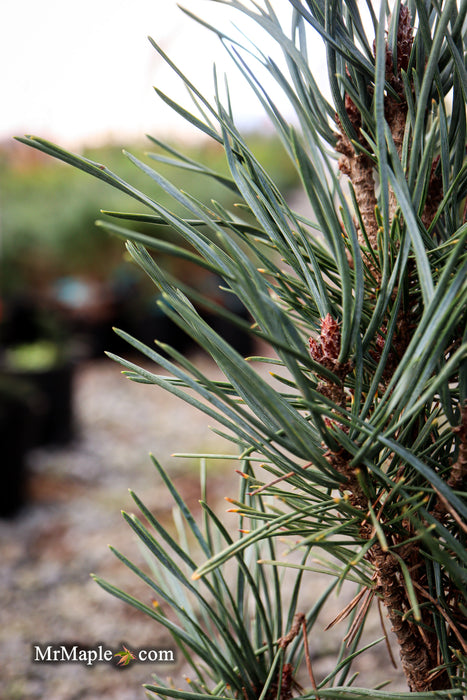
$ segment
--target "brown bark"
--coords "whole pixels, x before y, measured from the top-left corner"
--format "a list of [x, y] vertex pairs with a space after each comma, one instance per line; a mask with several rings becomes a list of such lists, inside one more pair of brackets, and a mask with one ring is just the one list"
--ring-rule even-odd
[[[418, 622], [411, 617], [411, 605], [398, 559], [376, 542], [367, 553], [367, 559], [374, 565], [376, 585], [375, 590], [387, 609], [399, 646], [402, 665], [411, 691], [428, 691], [450, 688], [448, 672], [433, 673], [433, 669], [440, 665], [439, 646], [433, 619], [433, 608], [421, 607], [422, 619]], [[400, 5], [397, 38], [397, 54], [395, 60], [388, 47], [386, 53], [386, 79], [395, 93], [388, 91], [385, 97], [385, 115], [399, 158], [402, 156], [408, 109], [401, 71], [407, 71], [413, 43], [413, 31], [410, 14], [406, 7]], [[340, 154], [339, 169], [352, 183], [369, 245], [377, 252], [379, 230], [375, 211], [377, 204], [374, 175], [374, 165], [370, 157], [356, 149], [337, 119], [339, 128], [336, 149]], [[364, 539], [371, 539], [375, 533], [368, 514], [369, 492], [365, 485], [366, 468], [350, 468], [351, 455], [343, 450], [325, 452], [326, 460], [346, 479], [341, 490], [347, 492], [350, 503], [362, 513], [360, 533]], [[405, 523], [406, 535], [399, 529], [393, 533], [387, 527], [385, 533], [390, 545], [398, 545], [397, 552], [409, 570], [414, 585], [421, 591], [428, 590], [423, 555], [416, 544], [403, 545], [413, 535], [409, 523]], [[382, 382], [385, 387], [409, 344], [413, 319], [409, 309], [401, 309]], [[442, 184], [437, 171], [438, 160], [434, 160], [421, 222], [428, 228], [432, 222], [442, 198]], [[458, 428], [460, 440], [459, 454], [448, 481], [453, 488], [458, 488], [465, 478], [467, 467], [467, 405], [463, 411], [462, 425]], [[310, 340], [310, 351], [314, 359], [332, 370], [343, 380], [349, 370], [338, 365], [339, 347], [333, 349], [331, 359], [326, 351], [322, 333], [319, 340]], [[345, 101], [346, 112], [362, 146], [369, 149], [362, 132], [362, 117], [353, 101], [346, 94]], [[341, 386], [328, 381], [318, 384], [318, 390], [343, 407], [349, 398]], [[394, 191], [389, 191], [390, 224], [399, 206]], [[386, 341], [381, 334], [371, 354], [378, 361]], [[379, 271], [366, 255], [365, 263], [378, 283], [380, 277]], [[364, 234], [359, 229], [358, 234], [363, 256], [368, 246]], [[328, 427], [344, 430], [337, 421], [327, 421]], [[382, 505], [378, 518], [384, 529], [384, 505]], [[374, 86], [368, 85], [369, 94]], [[440, 501], [436, 507], [442, 510]]]
[[[453, 432], [458, 435], [459, 446], [457, 459], [451, 468], [447, 483], [453, 490], [464, 490], [467, 478], [467, 401], [461, 409], [461, 420], [459, 425], [452, 428]], [[432, 512], [435, 517], [441, 520], [447, 515], [447, 505], [444, 499], [439, 498], [434, 507]]]
[[[401, 662], [410, 690], [422, 692], [450, 688], [448, 672], [433, 673], [433, 669], [439, 665], [437, 637], [431, 611], [424, 608], [420, 624], [406, 615], [412, 608], [405, 586], [400, 564], [390, 551], [384, 551], [377, 541], [365, 556], [374, 566], [376, 583], [375, 591], [385, 606], [399, 645]], [[352, 456], [343, 448], [338, 451], [328, 450], [324, 455], [330, 465], [346, 479], [341, 490], [347, 492], [350, 503], [362, 513], [360, 535], [365, 539], [371, 539], [374, 534], [368, 511], [369, 498], [365, 484], [367, 473], [366, 467], [350, 467]], [[323, 321], [320, 339], [310, 339], [310, 351], [314, 359], [337, 373], [342, 372], [342, 366], [337, 363], [340, 346], [340, 335], [336, 323], [329, 317]], [[417, 545], [404, 545], [404, 540], [411, 538], [413, 533], [408, 522], [404, 524], [406, 535], [386, 533], [387, 539], [398, 545], [398, 552], [410, 572], [413, 582], [425, 591], [427, 586], [423, 557]], [[459, 428], [460, 440], [459, 457], [450, 476], [451, 485], [458, 484], [460, 475], [464, 476], [467, 465], [467, 405], [464, 412], [464, 422]], [[348, 399], [340, 386], [327, 381], [319, 384], [318, 389], [341, 405]], [[327, 425], [343, 430], [338, 421], [327, 421]], [[405, 333], [399, 336], [400, 343], [409, 344]], [[383, 505], [378, 516], [384, 528]], [[344, 377], [350, 368], [346, 368], [340, 376]], [[405, 349], [398, 347], [402, 355]]]
[[448, 485], [453, 489], [462, 489], [465, 483], [467, 476], [467, 401], [463, 406], [461, 412], [461, 421], [459, 425], [453, 428], [453, 432], [459, 435], [459, 445], [458, 458], [452, 467], [450, 475], [448, 479]]
[[[409, 688], [412, 692], [444, 689], [450, 687], [448, 674], [444, 672], [431, 676], [433, 669], [439, 664], [437, 638], [430, 613], [425, 612], [421, 621], [423, 627], [403, 615], [412, 608], [407, 595], [399, 562], [389, 551], [383, 551], [379, 543], [374, 543], [366, 557], [374, 566], [376, 583], [375, 591], [386, 607], [393, 631], [397, 638], [402, 666], [407, 679]], [[368, 520], [368, 498], [363, 491], [358, 478], [358, 469], [349, 468], [350, 456], [343, 451], [334, 454], [329, 451], [326, 456], [331, 465], [347, 478], [343, 488], [351, 493], [349, 499], [352, 505], [362, 511], [362, 522], [360, 533], [365, 540], [373, 537], [373, 529]], [[409, 570], [414, 581], [420, 581], [421, 585], [426, 584], [422, 577], [424, 572], [423, 559], [417, 546], [401, 546], [398, 550]], [[412, 533], [408, 529], [407, 538]]]
[[[411, 608], [406, 593], [399, 565], [396, 559], [388, 552], [383, 552], [378, 543], [371, 548], [369, 557], [375, 567], [377, 579], [377, 590], [387, 610], [392, 627], [398, 641], [402, 666], [408, 682], [409, 688], [412, 692], [425, 692], [449, 687], [449, 676], [444, 672], [434, 677], [429, 676], [433, 669], [438, 665], [437, 654], [437, 640], [435, 630], [426, 628], [423, 632], [420, 626], [403, 618], [403, 613]], [[411, 559], [415, 562], [414, 568], [422, 564], [418, 548], [411, 548]]]
[[[373, 250], [377, 249], [378, 224], [375, 215], [375, 210], [377, 203], [375, 192], [375, 183], [373, 175], [373, 165], [370, 159], [364, 154], [357, 154], [353, 146], [345, 133], [341, 132], [335, 149], [342, 154], [339, 163], [339, 168], [342, 173], [348, 176], [353, 185], [357, 201], [369, 243]], [[365, 248], [366, 241], [359, 227], [358, 234], [360, 245]]]

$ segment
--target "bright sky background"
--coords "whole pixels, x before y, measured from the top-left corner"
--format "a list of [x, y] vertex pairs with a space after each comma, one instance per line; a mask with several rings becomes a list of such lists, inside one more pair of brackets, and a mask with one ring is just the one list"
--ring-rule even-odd
[[[183, 121], [164, 105], [153, 90], [154, 84], [176, 100], [186, 100], [186, 91], [149, 43], [147, 36], [152, 36], [208, 97], [213, 95], [212, 64], [214, 60], [224, 70], [227, 66], [236, 116], [241, 120], [263, 125], [262, 111], [237, 76], [217, 37], [185, 16], [173, 0], [83, 0], [71, 4], [62, 0], [1, 0], [0, 5], [0, 53], [2, 105], [0, 112], [0, 140], [25, 133], [40, 135], [68, 146], [111, 138], [124, 140], [149, 133], [165, 136], [171, 130], [183, 128]], [[225, 15], [238, 20], [238, 13], [227, 12], [223, 6], [209, 0], [182, 0], [181, 4], [212, 22], [221, 22], [227, 27]], [[282, 9], [291, 7], [283, 0], [273, 0], [274, 6]]]

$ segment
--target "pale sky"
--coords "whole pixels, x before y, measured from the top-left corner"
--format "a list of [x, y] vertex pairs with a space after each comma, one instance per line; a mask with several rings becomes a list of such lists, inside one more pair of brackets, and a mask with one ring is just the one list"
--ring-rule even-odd
[[[153, 89], [154, 84], [177, 101], [181, 99], [189, 106], [184, 88], [149, 43], [147, 36], [151, 35], [209, 98], [213, 95], [212, 68], [214, 60], [222, 70], [228, 69], [236, 113], [242, 121], [253, 119], [259, 126], [264, 122], [261, 109], [247, 92], [243, 80], [239, 79], [217, 37], [188, 18], [177, 7], [175, 0], [84, 0], [71, 4], [62, 0], [1, 0], [0, 5], [0, 71], [2, 86], [2, 106], [0, 112], [0, 139], [30, 133], [54, 140], [66, 146], [82, 143], [92, 143], [107, 137], [125, 140], [147, 133], [164, 136], [174, 128], [183, 128], [182, 120], [165, 107]], [[222, 5], [208, 0], [182, 0], [181, 5], [212, 22], [222, 22], [227, 29], [227, 18], [239, 20], [238, 13], [226, 12]], [[283, 0], [275, 0], [274, 6], [283, 10], [291, 7]]]

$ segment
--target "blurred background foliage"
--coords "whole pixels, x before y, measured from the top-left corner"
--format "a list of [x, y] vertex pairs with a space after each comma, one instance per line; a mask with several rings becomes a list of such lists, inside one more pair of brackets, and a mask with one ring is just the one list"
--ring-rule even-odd
[[[84, 355], [101, 356], [105, 350], [114, 349], [118, 340], [111, 329], [114, 324], [141, 335], [150, 343], [157, 334], [164, 340], [178, 329], [162, 327], [169, 323], [157, 307], [154, 287], [145, 274], [129, 259], [121, 240], [96, 227], [96, 218], [105, 219], [100, 210], [128, 211], [128, 196], [102, 183], [91, 180], [75, 169], [32, 151], [13, 141], [0, 144], [0, 356], [9, 345], [37, 343], [45, 338], [63, 345], [67, 340], [85, 337]], [[212, 178], [203, 178], [188, 170], [159, 161], [158, 170], [178, 186], [210, 207], [212, 199], [232, 211], [238, 195]], [[251, 147], [258, 159], [271, 174], [282, 192], [295, 190], [298, 183], [294, 165], [274, 136], [251, 133]], [[98, 147], [82, 149], [82, 155], [106, 166], [137, 188], [147, 187], [146, 176], [128, 159], [123, 157], [120, 146], [111, 143]], [[218, 295], [217, 281], [206, 276], [200, 279], [199, 269], [160, 253], [158, 258], [170, 272], [190, 285]], [[185, 155], [219, 173], [229, 174], [221, 146], [202, 140], [183, 148]], [[137, 222], [133, 224], [139, 232], [184, 245], [183, 240], [168, 227]], [[129, 145], [126, 151], [153, 164], [147, 154], [161, 151], [150, 139]], [[175, 213], [185, 215], [180, 205], [154, 184], [152, 196]], [[143, 207], [133, 200], [130, 204], [132, 212], [142, 211]], [[170, 337], [179, 347], [182, 342]]]
[[[192, 349], [192, 341], [157, 305], [158, 295], [151, 280], [130, 258], [121, 239], [95, 226], [96, 219], [109, 219], [100, 210], [143, 212], [143, 207], [123, 193], [70, 167], [12, 140], [0, 143], [0, 440], [10, 448], [2, 457], [8, 466], [0, 499], [0, 518], [16, 514], [23, 504], [26, 492], [25, 479], [27, 454], [36, 446], [68, 444], [75, 438], [74, 402], [74, 377], [76, 364], [94, 358], [104, 358], [105, 351], [128, 353], [128, 346], [113, 331], [112, 326], [120, 327], [152, 346], [155, 337], [187, 353]], [[208, 206], [214, 200], [231, 211], [238, 197], [232, 189], [191, 171], [159, 161], [158, 169], [166, 177]], [[218, 278], [194, 265], [160, 252], [157, 258], [171, 274], [239, 315], [244, 315], [245, 308], [232, 305], [231, 297], [220, 290]], [[295, 166], [272, 136], [251, 134], [252, 147], [257, 157], [272, 174], [282, 191], [292, 191], [298, 186]], [[82, 155], [106, 166], [137, 188], [147, 188], [147, 177], [124, 155], [119, 145], [109, 143], [98, 147], [82, 149]], [[219, 145], [200, 140], [183, 149], [187, 156], [219, 173], [228, 174], [224, 151]], [[135, 227], [141, 233], [185, 246], [183, 239], [166, 226], [127, 221], [128, 228]], [[213, 322], [221, 333], [247, 355], [251, 350], [249, 337], [220, 319]], [[164, 158], [167, 154], [149, 139], [129, 145], [126, 151], [153, 164], [147, 153], [158, 153]], [[179, 215], [186, 215], [181, 206], [154, 183], [150, 195]]]
[[[128, 210], [128, 197], [102, 183], [93, 181], [70, 167], [31, 153], [23, 145], [9, 145], [0, 151], [1, 293], [5, 298], [32, 287], [36, 289], [66, 275], [83, 275], [101, 281], [108, 280], [122, 262], [124, 251], [121, 241], [110, 236], [95, 228], [95, 219], [101, 218], [100, 209]], [[252, 150], [271, 174], [281, 191], [291, 190], [298, 184], [293, 164], [271, 136], [251, 135]], [[161, 163], [158, 168], [162, 174], [175, 182], [177, 186], [208, 204], [212, 198], [228, 208], [234, 204], [235, 196], [233, 192], [212, 179], [208, 181], [189, 172]], [[122, 157], [121, 148], [115, 145], [108, 144], [97, 148], [83, 149], [83, 156], [101, 162], [137, 187], [142, 186], [147, 178], [128, 160]], [[189, 147], [186, 151], [189, 157], [207, 164], [211, 169], [227, 174], [225, 156], [221, 148], [211, 143], [200, 142]], [[131, 145], [127, 150], [143, 159], [145, 152], [158, 150], [148, 141]], [[155, 195], [161, 203], [180, 214], [180, 205], [171, 201], [162, 190]], [[156, 234], [164, 238], [171, 236], [167, 227], [161, 227]], [[152, 228], [146, 232], [154, 235], [156, 231]], [[132, 206], [136, 212], [138, 205], [133, 202]]]

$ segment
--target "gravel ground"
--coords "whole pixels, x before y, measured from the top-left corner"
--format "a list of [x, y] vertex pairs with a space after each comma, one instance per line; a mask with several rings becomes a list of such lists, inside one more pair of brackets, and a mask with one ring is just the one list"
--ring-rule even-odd
[[[198, 509], [199, 483], [195, 463], [170, 456], [175, 451], [225, 452], [226, 444], [208, 428], [211, 420], [154, 386], [135, 384], [122, 378], [119, 367], [106, 359], [84, 363], [77, 368], [75, 380], [75, 404], [78, 434], [74, 443], [63, 449], [35, 450], [30, 459], [29, 503], [13, 521], [0, 521], [0, 586], [2, 593], [0, 617], [1, 700], [62, 700], [95, 699], [136, 700], [145, 696], [140, 684], [151, 682], [151, 664], [133, 664], [122, 670], [108, 664], [96, 664], [91, 670], [82, 664], [41, 664], [32, 662], [33, 646], [60, 642], [94, 645], [101, 642], [105, 648], [120, 649], [123, 643], [130, 648], [171, 649], [167, 634], [146, 618], [107, 594], [88, 577], [91, 571], [149, 603], [148, 589], [110, 553], [106, 545], [111, 542], [137, 562], [142, 559], [131, 531], [121, 518], [120, 509], [135, 510], [127, 490], [130, 486], [160, 518], [169, 518], [172, 504], [159, 483], [147, 453], [152, 452], [169, 471], [189, 506]], [[392, 676], [394, 688], [406, 688], [399, 672], [392, 671], [382, 644], [359, 665], [363, 679], [356, 684], [375, 683]], [[236, 493], [234, 466], [212, 460], [208, 466], [211, 499], [223, 510], [222, 496]], [[335, 628], [318, 640], [311, 640], [315, 674], [320, 678], [332, 667], [331, 653], [339, 642], [343, 630]], [[178, 664], [158, 666], [157, 672], [183, 685], [183, 670]], [[328, 622], [355, 593], [350, 589], [326, 611]], [[317, 575], [308, 590], [314, 598], [327, 582]], [[380, 636], [376, 614], [368, 624], [369, 639]], [[201, 356], [195, 361], [214, 376], [217, 371]]]

